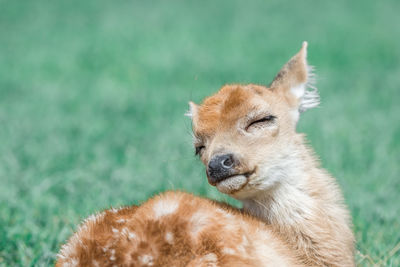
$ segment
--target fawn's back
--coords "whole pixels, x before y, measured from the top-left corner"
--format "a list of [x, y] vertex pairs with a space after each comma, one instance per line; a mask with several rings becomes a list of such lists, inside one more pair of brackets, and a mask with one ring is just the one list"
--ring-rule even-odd
[[140, 206], [127, 207], [119, 209], [110, 209], [88, 218], [60, 252], [56, 266], [205, 266], [295, 266], [292, 254], [280, 239], [263, 223], [229, 206], [181, 192], [168, 192], [151, 199]]

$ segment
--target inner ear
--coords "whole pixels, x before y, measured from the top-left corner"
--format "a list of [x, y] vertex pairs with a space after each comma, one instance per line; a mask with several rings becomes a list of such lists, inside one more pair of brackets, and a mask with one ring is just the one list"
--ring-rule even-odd
[[314, 86], [315, 82], [315, 76], [313, 72], [313, 68], [307, 64], [307, 42], [303, 42], [302, 49], [283, 66], [270, 85], [271, 90], [278, 91], [286, 95], [295, 101], [290, 101], [296, 111], [302, 112], [308, 109], [318, 106], [319, 102], [319, 96], [316, 87]]

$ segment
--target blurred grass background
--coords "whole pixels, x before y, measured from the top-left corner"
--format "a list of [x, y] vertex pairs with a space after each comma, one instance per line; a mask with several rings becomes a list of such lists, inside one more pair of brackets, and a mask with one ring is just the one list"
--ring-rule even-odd
[[300, 47], [303, 40], [309, 41], [309, 62], [317, 67], [318, 83], [322, 98], [322, 107], [303, 113], [298, 130], [306, 133], [326, 168], [338, 179], [353, 216], [358, 250], [357, 263], [362, 266], [400, 266], [400, 121], [400, 1], [347, 0], [325, 1], [306, 0], [302, 1], [211, 1], [99, 1], [54, 1], [46, 0], [24, 1], [0, 0], [0, 266], [52, 266], [59, 247], [85, 216], [105, 208], [141, 202], [156, 193], [170, 189], [182, 189], [216, 199], [228, 201], [226, 197], [207, 184], [203, 167], [193, 154], [190, 132], [190, 121], [183, 116], [189, 100], [197, 102], [214, 92], [223, 84], [235, 82], [268, 84], [280, 68]]

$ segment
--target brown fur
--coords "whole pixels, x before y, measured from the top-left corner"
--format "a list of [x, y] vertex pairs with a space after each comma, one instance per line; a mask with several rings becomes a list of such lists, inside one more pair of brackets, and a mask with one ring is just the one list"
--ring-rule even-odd
[[[267, 226], [261, 222], [229, 206], [194, 196], [186, 193], [174, 192], [169, 192], [155, 197], [138, 207], [128, 207], [116, 210], [107, 210], [86, 221], [64, 246], [60, 252], [56, 266], [197, 266], [205, 267], [210, 266], [244, 267], [249, 266], [297, 266], [293, 254], [279, 237]], [[265, 248], [261, 248], [260, 244], [264, 244]], [[167, 212], [159, 214], [163, 210]]]

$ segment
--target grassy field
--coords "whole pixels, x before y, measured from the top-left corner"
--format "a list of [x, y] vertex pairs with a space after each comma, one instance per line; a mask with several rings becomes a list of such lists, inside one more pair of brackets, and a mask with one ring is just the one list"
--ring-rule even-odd
[[357, 263], [362, 266], [400, 266], [400, 1], [348, 0], [326, 1], [230, 1], [94, 1], [52, 1], [46, 0], [24, 1], [0, 0], [0, 266], [52, 266], [59, 247], [72, 232], [81, 219], [94, 212], [108, 207], [138, 203], [157, 193], [170, 189], [182, 189], [215, 199], [229, 200], [207, 184], [203, 167], [193, 154], [189, 120], [183, 116], [189, 100], [199, 101], [227, 82], [268, 84], [284, 62], [299, 49], [303, 40], [309, 41], [309, 62], [317, 67], [318, 83], [322, 99], [321, 107], [303, 114], [298, 131], [305, 132], [326, 168], [338, 179], [352, 213], [357, 241]]

